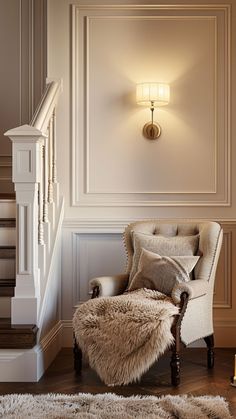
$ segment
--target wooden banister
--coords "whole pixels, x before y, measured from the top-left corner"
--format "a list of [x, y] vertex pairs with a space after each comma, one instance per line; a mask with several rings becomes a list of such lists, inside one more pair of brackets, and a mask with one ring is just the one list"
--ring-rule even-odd
[[43, 96], [30, 124], [21, 126], [10, 130], [5, 133], [12, 141], [13, 151], [13, 181], [15, 185], [17, 212], [16, 226], [17, 230], [16, 257], [16, 282], [15, 295], [12, 299], [12, 324], [37, 324], [42, 296], [45, 280], [44, 275], [46, 274], [50, 256], [51, 243], [53, 238], [53, 228], [55, 224], [56, 210], [55, 200], [57, 201], [59, 191], [56, 179], [56, 137], [55, 120], [56, 108], [61, 90], [61, 82], [51, 81], [47, 85]]

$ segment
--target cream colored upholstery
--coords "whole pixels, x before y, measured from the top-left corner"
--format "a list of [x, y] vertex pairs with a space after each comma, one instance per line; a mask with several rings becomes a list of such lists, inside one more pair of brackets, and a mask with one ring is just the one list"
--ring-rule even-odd
[[172, 292], [172, 297], [175, 303], [179, 303], [182, 292], [187, 292], [189, 296], [189, 300], [181, 328], [181, 339], [186, 345], [196, 340], [213, 334], [212, 307], [214, 283], [216, 270], [222, 244], [223, 232], [221, 227], [218, 223], [212, 222], [205, 222], [197, 220], [185, 221], [167, 220], [163, 221], [157, 220], [147, 220], [135, 222], [131, 224], [125, 229], [124, 238], [127, 254], [127, 271], [125, 275], [119, 275], [112, 277], [95, 278], [91, 282], [92, 287], [99, 286], [99, 296], [109, 296], [120, 294], [124, 292], [128, 283], [129, 276], [132, 266], [133, 254], [132, 231], [153, 235], [161, 235], [169, 237], [180, 236], [199, 235], [199, 247], [197, 253], [201, 257], [194, 271], [194, 279], [187, 283], [182, 283], [175, 286]]

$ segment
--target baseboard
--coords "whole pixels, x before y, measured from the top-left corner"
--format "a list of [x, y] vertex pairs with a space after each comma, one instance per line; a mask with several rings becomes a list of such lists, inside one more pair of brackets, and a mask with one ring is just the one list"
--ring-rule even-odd
[[63, 325], [61, 321], [59, 321], [42, 340], [40, 343], [30, 350], [20, 350], [16, 349], [12, 350], [4, 349], [0, 350], [0, 382], [37, 382], [41, 377], [59, 352], [62, 346], [62, 335]]
[[215, 339], [215, 346], [218, 347], [222, 347], [226, 348], [231, 347], [236, 347], [236, 332], [235, 334], [236, 326], [236, 321], [234, 320], [227, 320], [215, 319], [214, 323], [214, 327], [215, 333], [214, 331]]
[[63, 325], [61, 321], [58, 322], [49, 332], [42, 340], [38, 346], [37, 344], [38, 350], [37, 365], [37, 382], [45, 372], [55, 358], [62, 347], [62, 335]]
[[62, 347], [72, 347], [73, 345], [73, 334], [72, 321], [70, 320], [63, 320], [61, 321], [62, 325]]

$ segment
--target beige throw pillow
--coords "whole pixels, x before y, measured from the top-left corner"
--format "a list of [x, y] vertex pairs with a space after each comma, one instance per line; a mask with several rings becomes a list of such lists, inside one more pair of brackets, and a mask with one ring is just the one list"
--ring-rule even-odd
[[189, 273], [193, 270], [199, 259], [199, 256], [175, 256], [171, 257], [165, 256], [161, 256], [155, 253], [142, 249], [140, 259], [138, 266], [138, 271], [135, 275], [128, 289], [129, 290], [133, 290], [143, 288], [147, 288], [161, 292], [167, 295], [171, 295], [171, 291], [176, 284], [182, 282], [187, 282], [190, 280]]
[[167, 237], [159, 235], [156, 236], [148, 234], [133, 232], [132, 235], [134, 252], [131, 273], [130, 271], [129, 285], [137, 272], [140, 256], [143, 248], [150, 251], [158, 254], [162, 256], [187, 256], [194, 255], [198, 252], [199, 239], [199, 235], [185, 236], [181, 236]]

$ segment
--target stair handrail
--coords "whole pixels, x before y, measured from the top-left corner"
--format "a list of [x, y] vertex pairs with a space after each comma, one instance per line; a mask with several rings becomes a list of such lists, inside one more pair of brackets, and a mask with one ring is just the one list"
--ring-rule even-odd
[[58, 99], [62, 89], [62, 82], [53, 80], [48, 82], [40, 102], [31, 120], [30, 125], [44, 132], [47, 129], [49, 121], [52, 115], [54, 109], [58, 101]]

